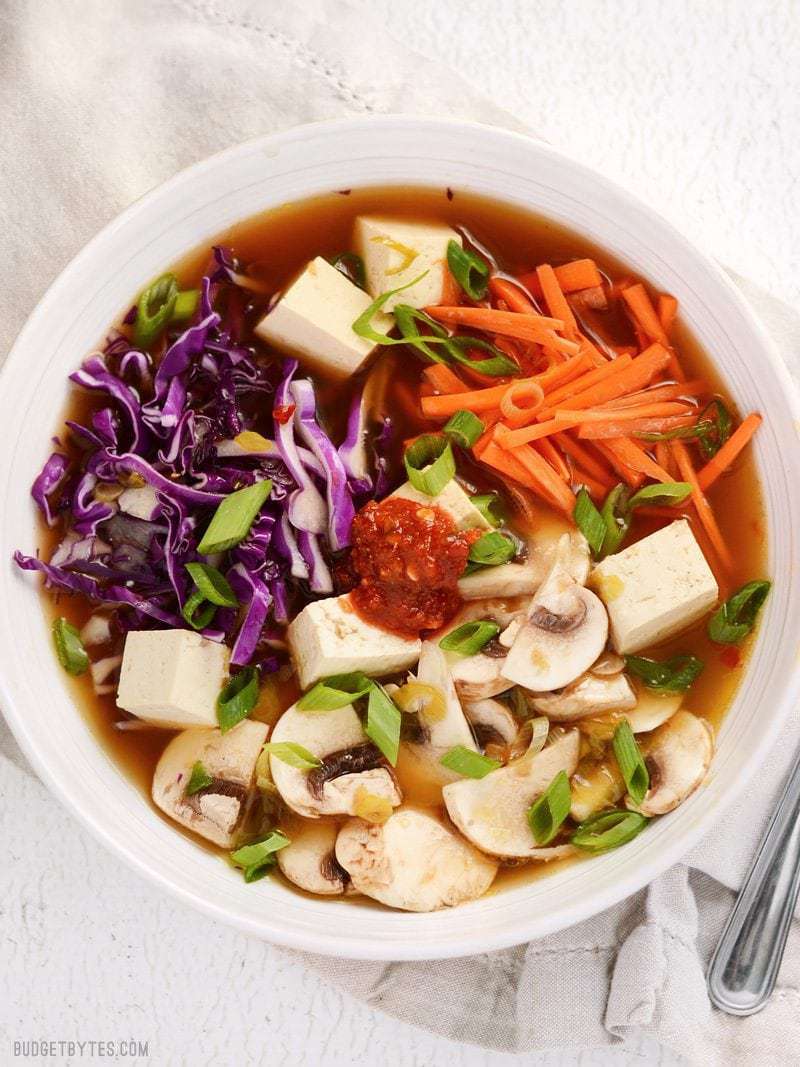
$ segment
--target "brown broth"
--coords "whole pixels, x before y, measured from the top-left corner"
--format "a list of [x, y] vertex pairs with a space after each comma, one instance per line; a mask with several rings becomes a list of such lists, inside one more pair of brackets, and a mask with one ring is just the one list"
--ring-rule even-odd
[[[230, 246], [243, 264], [271, 290], [280, 288], [315, 255], [331, 256], [349, 247], [353, 219], [363, 211], [461, 225], [492, 251], [502, 268], [510, 272], [529, 269], [542, 262], [559, 263], [581, 257], [592, 257], [608, 277], [632, 277], [624, 265], [580, 236], [533, 213], [458, 191], [450, 198], [445, 190], [389, 187], [334, 193], [281, 207], [232, 227], [213, 242]], [[738, 569], [731, 577], [731, 589], [764, 573], [766, 532], [761, 492], [749, 452], [708, 494]], [[148, 796], [154, 767], [172, 732], [152, 728], [120, 733], [113, 725], [120, 717], [113, 696], [97, 697], [88, 676], [69, 680], [75, 702], [87, 718], [97, 738], [126, 775]], [[747, 660], [747, 644], [741, 648], [741, 664], [732, 670], [706, 636], [704, 623], [653, 651], [658, 655], [690, 650], [707, 664], [690, 693], [685, 705], [718, 726], [732, 699]], [[421, 364], [405, 350], [396, 348], [380, 355], [387, 368], [387, 402], [400, 428], [400, 440], [430, 427], [406, 402], [419, 378]], [[352, 383], [337, 383], [316, 379], [322, 419], [335, 440], [341, 438]], [[727, 395], [710, 359], [678, 319], [675, 338], [689, 377], [705, 377], [722, 396]], [[409, 803], [438, 809], [436, 794], [407, 757], [402, 759], [397, 772]], [[81, 626], [91, 613], [91, 606], [80, 598], [63, 594], [45, 596], [47, 611]], [[173, 268], [184, 288], [197, 285], [210, 260], [207, 246], [185, 257]], [[555, 869], [543, 864], [502, 869], [495, 888], [501, 888]], [[258, 709], [255, 716], [273, 722], [280, 707], [287, 707], [296, 696], [291, 680], [283, 684], [277, 705]], [[95, 405], [93, 398], [74, 390], [65, 417], [82, 421]], [[471, 465], [459, 472], [480, 487], [491, 487], [495, 479]], [[47, 559], [60, 535], [42, 526], [38, 548]], [[612, 320], [605, 326], [620, 344], [632, 339], [626, 321]], [[652, 520], [638, 521], [632, 531], [633, 537], [644, 536], [658, 527]], [[537, 522], [562, 522], [543, 510]], [[400, 481], [400, 452], [394, 458], [394, 471]]]

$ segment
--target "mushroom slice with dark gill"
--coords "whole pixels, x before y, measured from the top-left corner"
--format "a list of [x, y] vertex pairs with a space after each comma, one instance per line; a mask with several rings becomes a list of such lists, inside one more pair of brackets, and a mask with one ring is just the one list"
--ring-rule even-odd
[[534, 692], [547, 693], [567, 686], [589, 669], [604, 650], [608, 634], [608, 619], [604, 606], [597, 596], [574, 580], [565, 563], [569, 550], [569, 537], [564, 535], [553, 568], [533, 599], [525, 622], [518, 631], [504, 663], [503, 672], [506, 679]]
[[497, 870], [497, 863], [485, 856], [432, 814], [411, 808], [405, 808], [392, 814], [381, 826], [358, 819], [349, 820], [340, 831], [336, 843], [336, 859], [351, 877], [353, 889], [388, 906], [414, 912], [429, 912], [478, 898], [490, 887]]
[[483, 748], [489, 742], [500, 744], [511, 744], [517, 736], [519, 725], [508, 707], [499, 701], [490, 698], [471, 702], [465, 702], [463, 706], [465, 715], [479, 743]]
[[272, 733], [272, 742], [292, 742], [305, 748], [321, 761], [321, 766], [308, 772], [291, 766], [274, 755], [270, 755], [270, 772], [275, 786], [288, 807], [307, 818], [317, 818], [324, 815], [349, 815], [355, 813], [359, 795], [367, 794], [372, 797], [388, 800], [392, 806], [400, 805], [402, 797], [392, 770], [364, 733], [360, 719], [352, 705], [328, 711], [304, 711], [293, 705], [281, 716]]
[[557, 693], [533, 694], [530, 699], [532, 706], [555, 722], [569, 722], [591, 715], [596, 715], [614, 711], [628, 711], [636, 706], [636, 696], [630, 682], [623, 673], [606, 676], [599, 676], [590, 671]]
[[347, 890], [350, 880], [347, 873], [336, 860], [335, 849], [338, 828], [335, 822], [327, 820], [300, 823], [298, 819], [298, 825], [292, 827], [290, 844], [277, 853], [278, 866], [286, 878], [302, 889], [317, 895], [341, 895]]
[[458, 695], [464, 701], [476, 701], [492, 697], [508, 689], [510, 685], [503, 673], [505, 660], [517, 629], [525, 619], [530, 602], [530, 597], [511, 597], [507, 598], [491, 598], [466, 604], [446, 628], [448, 633], [467, 622], [482, 620], [494, 622], [502, 628], [499, 636], [487, 643], [481, 651], [469, 656], [460, 656], [454, 653], [448, 653], [447, 660]]
[[681, 710], [655, 731], [645, 749], [645, 758], [650, 776], [650, 787], [641, 804], [637, 806], [627, 797], [627, 806], [649, 817], [664, 814], [674, 809], [692, 793], [702, 782], [710, 764], [714, 750], [713, 729], [707, 721], [685, 710]]
[[505, 766], [492, 771], [480, 779], [462, 779], [444, 787], [443, 796], [448, 813], [454, 824], [468, 840], [483, 851], [501, 857], [516, 859], [557, 859], [572, 852], [572, 846], [538, 847], [527, 820], [527, 812], [534, 800], [543, 793], [556, 775], [563, 770], [568, 776], [573, 774], [577, 766], [580, 747], [579, 733], [574, 728], [536, 753], [529, 752]]
[[[267, 725], [251, 720], [245, 720], [223, 735], [216, 729], [196, 728], [183, 731], [170, 741], [158, 761], [152, 784], [152, 798], [157, 807], [180, 824], [224, 848], [232, 848], [255, 792], [255, 765], [268, 733]], [[190, 796], [186, 792], [194, 767], [198, 762], [212, 781]]]

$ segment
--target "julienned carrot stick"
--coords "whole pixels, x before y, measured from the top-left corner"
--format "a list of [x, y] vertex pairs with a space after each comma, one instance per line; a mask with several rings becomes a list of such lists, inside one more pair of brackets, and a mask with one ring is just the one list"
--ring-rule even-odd
[[500, 411], [507, 426], [513, 427], [524, 426], [534, 421], [537, 413], [544, 401], [544, 393], [540, 384], [534, 381], [511, 382], [500, 401]]
[[508, 387], [507, 383], [503, 385], [439, 396], [422, 397], [420, 401], [423, 415], [429, 419], [447, 418], [459, 410], [465, 409], [478, 414], [498, 407], [501, 399]]
[[571, 486], [585, 486], [591, 497], [598, 503], [602, 503], [610, 487], [611, 486], [597, 480], [581, 468], [575, 467], [572, 472], [571, 481]]
[[466, 384], [447, 366], [437, 363], [427, 367], [423, 370], [423, 375], [438, 394], [449, 394], [463, 392]]
[[570, 477], [570, 470], [568, 465], [563, 457], [548, 438], [539, 441], [533, 446], [543, 457], [561, 478], [564, 482], [569, 483]]
[[578, 337], [583, 350], [588, 353], [594, 367], [600, 367], [608, 362], [608, 357], [602, 353], [598, 347], [588, 338], [584, 334], [579, 332]]
[[667, 441], [658, 441], [655, 446], [656, 461], [664, 470], [672, 476], [675, 472], [675, 465], [673, 456]]
[[605, 446], [604, 451], [609, 450], [623, 463], [631, 469], [647, 476], [656, 481], [663, 482], [669, 482], [673, 480], [667, 472], [648, 456], [644, 448], [636, 442], [627, 438], [619, 438], [603, 442]]
[[444, 307], [434, 306], [425, 309], [428, 314], [437, 321], [450, 325], [460, 325], [506, 336], [539, 343], [569, 355], [577, 354], [580, 350], [579, 343], [560, 336], [554, 331], [563, 329], [564, 325], [562, 321], [530, 313], [521, 314], [516, 312], [500, 311], [489, 308], [457, 307]]
[[659, 321], [665, 333], [669, 333], [677, 314], [678, 306], [678, 302], [676, 298], [671, 295], [662, 293], [658, 295], [657, 306], [657, 313]]
[[540, 315], [541, 313], [524, 292], [516, 285], [505, 279], [495, 276], [489, 280], [489, 290], [493, 297], [503, 300], [509, 310], [514, 312]]
[[574, 440], [569, 433], [558, 433], [555, 437], [555, 442], [565, 454], [571, 457], [582, 469], [596, 480], [610, 489], [613, 484], [613, 480], [610, 476], [607, 468], [583, 445]]
[[[482, 448], [479, 457], [480, 461], [496, 470], [505, 477], [509, 477], [541, 495], [541, 486], [539, 481], [533, 478], [525, 466], [513, 455], [499, 448], [495, 442], [489, 441]], [[557, 502], [550, 494], [546, 494], [547, 501], [561, 510]]]
[[560, 433], [579, 424], [579, 420], [570, 421], [561, 419], [552, 419], [512, 430], [502, 425], [498, 425], [497, 432], [497, 440], [503, 449], [514, 449], [535, 441], [544, 439], [554, 434]]
[[596, 408], [581, 410], [558, 407], [553, 415], [557, 419], [573, 420], [577, 419], [584, 423], [594, 422], [598, 423], [612, 421], [623, 422], [627, 420], [647, 418], [664, 418], [672, 416], [695, 415], [685, 405], [677, 402], [662, 402], [660, 403], [644, 404], [611, 410], [603, 408]]
[[642, 283], [637, 283], [622, 290], [622, 297], [628, 307], [635, 322], [652, 343], [656, 341], [666, 346], [669, 342], [650, 298]]
[[569, 358], [565, 361], [554, 365], [547, 370], [534, 376], [539, 385], [546, 391], [553, 390], [577, 379], [590, 365], [589, 357], [586, 351], [581, 351], [580, 353]]
[[598, 384], [608, 378], [614, 376], [631, 364], [632, 360], [630, 356], [623, 356], [592, 370], [569, 383], [569, 387], [563, 385], [549, 393], [545, 385], [547, 407], [549, 412], [563, 401], [571, 398]]
[[583, 440], [594, 440], [627, 437], [631, 435], [662, 433], [693, 425], [697, 419], [695, 415], [660, 418], [643, 418], [626, 421], [589, 422], [580, 426], [578, 436]]
[[610, 410], [615, 410], [639, 404], [644, 404], [686, 398], [693, 398], [711, 394], [711, 388], [705, 380], [697, 379], [683, 383], [672, 383], [661, 385], [656, 385], [644, 390], [640, 390], [627, 396], [611, 401], [605, 406]]
[[[575, 497], [572, 491], [535, 449], [526, 445], [512, 453], [513, 457], [525, 467], [531, 477], [538, 485], [541, 492], [562, 512], [571, 518], [575, 504]], [[509, 455], [504, 451], [502, 455]]]
[[672, 440], [671, 446], [680, 474], [685, 481], [692, 485], [692, 500], [700, 520], [712, 545], [725, 569], [731, 571], [733, 563], [732, 558], [715, 518], [711, 507], [700, 486], [687, 449], [683, 442], [679, 440]]
[[747, 416], [733, 434], [722, 446], [714, 457], [699, 471], [697, 476], [700, 489], [704, 492], [728, 469], [753, 436], [763, 420], [760, 414], [754, 413]]
[[613, 441], [605, 441], [599, 440], [592, 443], [608, 459], [615, 472], [620, 475], [625, 482], [633, 488], [638, 488], [645, 480], [644, 474], [625, 463], [611, 446], [618, 444], [620, 438]]
[[[580, 410], [601, 405], [629, 393], [643, 388], [650, 383], [654, 376], [665, 368], [670, 360], [670, 352], [659, 343], [652, 345], [617, 373], [611, 373], [600, 383], [571, 396], [569, 400], [571, 410]], [[547, 406], [540, 414], [540, 418], [550, 416], [555, 405], [551, 397], [547, 397]], [[612, 368], [616, 367], [621, 363], [621, 359], [607, 365]], [[598, 368], [598, 374], [607, 368]]]
[[[568, 293], [603, 285], [603, 279], [594, 261], [590, 259], [580, 259], [554, 267], [556, 276], [563, 292]], [[536, 270], [519, 276], [520, 282], [536, 296], [541, 295]]]
[[548, 263], [537, 267], [537, 274], [547, 308], [551, 315], [564, 323], [564, 332], [573, 338], [577, 334], [577, 325], [574, 315], [565, 297], [553, 268]]

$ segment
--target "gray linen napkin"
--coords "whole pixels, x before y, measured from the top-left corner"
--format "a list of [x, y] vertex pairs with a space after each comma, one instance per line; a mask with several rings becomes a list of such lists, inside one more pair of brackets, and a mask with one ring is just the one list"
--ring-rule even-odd
[[[0, 353], [4, 354], [45, 287], [88, 238], [135, 198], [181, 168], [225, 146], [265, 132], [323, 118], [394, 112], [467, 118], [520, 129], [516, 120], [483, 100], [453, 72], [404, 48], [339, 0], [307, 0], [301, 5], [268, 6], [246, 0], [215, 3], [187, 0], [7, 0], [0, 12], [4, 56], [0, 76], [0, 116], [5, 135], [0, 151], [0, 212], [6, 223], [5, 274], [0, 296]], [[760, 1016], [736, 1021], [711, 1010], [705, 991], [703, 968], [770, 810], [800, 734], [797, 718], [740, 806], [686, 861], [622, 904], [557, 935], [517, 948], [454, 961], [382, 964], [305, 957], [309, 965], [333, 983], [377, 1008], [446, 1036], [504, 1050], [599, 1046], [648, 1037], [700, 1064], [783, 1062], [799, 1031], [800, 944], [792, 937], [777, 996]], [[794, 374], [799, 375], [800, 316], [739, 277], [737, 282], [766, 322]], [[0, 754], [31, 773], [5, 725], [0, 722]], [[0, 781], [11, 782], [17, 769], [5, 774], [0, 756]]]

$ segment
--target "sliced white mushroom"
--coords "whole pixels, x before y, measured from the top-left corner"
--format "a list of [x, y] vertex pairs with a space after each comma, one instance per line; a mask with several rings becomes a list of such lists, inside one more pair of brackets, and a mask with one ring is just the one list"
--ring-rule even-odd
[[370, 824], [359, 819], [349, 820], [339, 833], [336, 844], [336, 858], [350, 876], [354, 889], [391, 907], [417, 912], [429, 912], [478, 898], [489, 889], [497, 871], [497, 863], [484, 856], [433, 815], [411, 808], [405, 808], [393, 814], [383, 825]]
[[597, 676], [590, 671], [557, 693], [531, 695], [529, 699], [534, 708], [555, 722], [567, 722], [577, 720], [586, 716], [631, 709], [636, 706], [636, 696], [630, 682], [623, 673]]
[[[556, 858], [549, 849], [538, 848], [527, 820], [527, 812], [534, 800], [543, 793], [560, 770], [572, 775], [577, 767], [580, 745], [578, 730], [571, 730], [536, 754], [529, 753], [480, 779], [463, 779], [443, 787], [443, 796], [448, 813], [453, 822], [466, 838], [483, 851], [499, 856], [520, 859]], [[536, 853], [548, 852], [546, 858]]]
[[317, 820], [296, 825], [290, 833], [291, 843], [277, 853], [278, 866], [285, 877], [304, 890], [319, 895], [340, 895], [345, 892], [349, 883], [349, 877], [336, 860], [335, 849], [338, 827], [335, 822], [327, 820]]
[[491, 598], [467, 603], [441, 634], [447, 633], [469, 621], [481, 619], [496, 622], [502, 629], [497, 639], [489, 642], [485, 649], [471, 656], [461, 656], [452, 653], [448, 654], [447, 659], [459, 697], [465, 701], [474, 701], [492, 697], [511, 687], [504, 675], [503, 669], [507, 652], [513, 642], [513, 636], [524, 620], [530, 603], [530, 597], [510, 597], [506, 598]]
[[519, 728], [519, 724], [507, 706], [499, 701], [490, 698], [477, 701], [463, 703], [464, 713], [480, 743], [483, 747], [489, 741], [500, 743], [511, 744], [516, 738]]
[[293, 742], [304, 747], [321, 761], [321, 766], [309, 771], [298, 769], [270, 755], [270, 771], [273, 782], [286, 804], [297, 813], [308, 818], [317, 818], [323, 815], [354, 815], [359, 792], [386, 799], [395, 807], [401, 803], [402, 797], [393, 773], [377, 748], [365, 736], [360, 719], [352, 705], [324, 712], [304, 711], [294, 705], [285, 711], [275, 726], [270, 740], [277, 742]]
[[[459, 666], [454, 656], [452, 665], [448, 662], [448, 658], [435, 641], [425, 641], [422, 645], [417, 671], [417, 681], [436, 690], [442, 696], [443, 704], [422, 704], [417, 716], [426, 734], [426, 744], [443, 753], [458, 744], [476, 751], [477, 746], [466, 718], [454, 682], [453, 668]], [[462, 657], [463, 661], [474, 657]]]
[[[255, 765], [268, 733], [267, 725], [247, 719], [223, 735], [216, 729], [198, 728], [182, 731], [166, 747], [157, 764], [152, 785], [152, 799], [159, 809], [182, 825], [224, 848], [232, 848], [255, 792]], [[195, 763], [200, 763], [212, 780], [209, 785], [190, 796], [185, 793]]]
[[646, 750], [646, 762], [650, 775], [650, 787], [641, 804], [636, 806], [627, 798], [626, 805], [648, 816], [660, 815], [673, 810], [700, 785], [709, 767], [714, 751], [713, 731], [709, 723], [687, 711], [681, 710], [655, 732]]
[[119, 655], [104, 657], [90, 664], [90, 669], [94, 691], [98, 695], [104, 695], [117, 691], [117, 680], [109, 681], [121, 665], [123, 656]]
[[638, 691], [636, 705], [631, 710], [625, 710], [625, 716], [629, 722], [633, 733], [644, 733], [654, 730], [669, 720], [679, 709], [683, 700], [683, 693], [659, 693], [641, 686]]
[[608, 619], [604, 606], [597, 596], [576, 582], [566, 564], [570, 550], [569, 536], [564, 535], [552, 569], [532, 600], [526, 621], [517, 634], [506, 658], [503, 673], [506, 679], [535, 692], [549, 692], [568, 685], [590, 668], [604, 649], [608, 634]]

